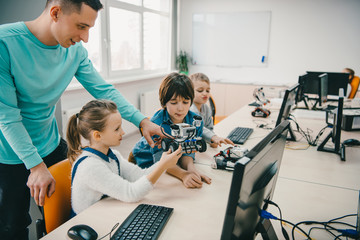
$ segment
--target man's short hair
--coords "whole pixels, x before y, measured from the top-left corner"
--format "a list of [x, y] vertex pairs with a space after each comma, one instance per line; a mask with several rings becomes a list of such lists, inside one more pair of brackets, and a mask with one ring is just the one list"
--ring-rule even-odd
[[79, 13], [81, 9], [81, 7], [83, 3], [89, 6], [96, 11], [98, 11], [104, 7], [100, 1], [101, 0], [47, 0], [45, 8], [46, 8], [54, 3], [56, 3], [60, 5], [65, 13], [69, 12], [73, 12], [75, 11]]

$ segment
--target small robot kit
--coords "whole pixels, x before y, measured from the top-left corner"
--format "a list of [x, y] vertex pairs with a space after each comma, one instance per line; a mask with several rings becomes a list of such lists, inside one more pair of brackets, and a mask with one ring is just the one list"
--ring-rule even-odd
[[252, 116], [255, 117], [261, 117], [265, 118], [269, 116], [271, 112], [269, 112], [271, 111], [262, 107], [256, 107], [254, 111], [252, 111]]
[[213, 163], [211, 165], [212, 168], [216, 169], [220, 169], [233, 171], [234, 169], [235, 162], [239, 159], [243, 157], [248, 153], [248, 149], [238, 146], [231, 146], [221, 151], [215, 155], [214, 155], [213, 159], [214, 159]]
[[185, 123], [173, 124], [170, 126], [171, 130], [171, 135], [173, 136], [168, 136], [168, 134], [163, 133], [170, 138], [164, 138], [161, 143], [161, 146], [164, 151], [168, 151], [170, 148], [173, 153], [180, 145], [182, 148], [182, 152], [187, 154], [195, 152], [206, 152], [207, 146], [205, 140], [200, 137], [196, 137], [197, 128], [201, 126], [202, 116], [195, 116], [193, 120], [193, 125]]
[[266, 109], [265, 106], [267, 104], [271, 102], [266, 98], [262, 87], [260, 88], [258, 88], [254, 89], [253, 95], [256, 101], [256, 104], [257, 106], [253, 112], [251, 113], [253, 117], [261, 117], [265, 118], [269, 116], [271, 114], [270, 110]]

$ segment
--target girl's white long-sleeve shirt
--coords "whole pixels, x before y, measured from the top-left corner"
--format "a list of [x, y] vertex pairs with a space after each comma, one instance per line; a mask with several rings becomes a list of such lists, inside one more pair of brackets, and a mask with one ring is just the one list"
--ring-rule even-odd
[[143, 198], [153, 187], [152, 183], [146, 177], [148, 173], [150, 173], [153, 167], [146, 169], [142, 169], [136, 165], [131, 163], [124, 159], [118, 151], [109, 149], [109, 153], [106, 155], [96, 150], [87, 147], [73, 164], [72, 173], [77, 161], [86, 156], [86, 158], [77, 165], [72, 181], [72, 187], [71, 200], [73, 211], [77, 214], [97, 202], [105, 195], [126, 202], [136, 202]]

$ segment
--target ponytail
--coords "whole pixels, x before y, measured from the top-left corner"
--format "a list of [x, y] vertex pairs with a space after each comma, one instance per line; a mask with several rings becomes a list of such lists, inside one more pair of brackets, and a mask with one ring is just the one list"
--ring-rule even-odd
[[76, 114], [74, 114], [69, 120], [68, 125], [66, 138], [67, 138], [68, 147], [68, 151], [67, 156], [70, 161], [71, 165], [73, 163], [81, 153], [82, 152], [81, 147], [81, 143], [80, 134], [78, 130], [77, 121], [78, 123], [78, 118]]

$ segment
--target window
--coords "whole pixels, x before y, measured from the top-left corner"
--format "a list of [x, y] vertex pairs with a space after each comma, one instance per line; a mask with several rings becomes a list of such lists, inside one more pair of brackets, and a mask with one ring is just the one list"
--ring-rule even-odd
[[170, 70], [171, 14], [171, 0], [103, 0], [104, 9], [100, 10], [95, 26], [90, 31], [89, 43], [83, 43], [89, 54], [89, 58], [93, 63], [96, 69], [106, 78], [111, 78], [119, 76], [141, 75], [164, 72]]
[[89, 58], [92, 62], [97, 71], [102, 72], [102, 68], [101, 67], [102, 65], [100, 51], [101, 46], [100, 43], [101, 36], [100, 35], [100, 22], [101, 14], [100, 12], [94, 27], [90, 29], [89, 38], [88, 43], [83, 43], [84, 47], [87, 49]]

